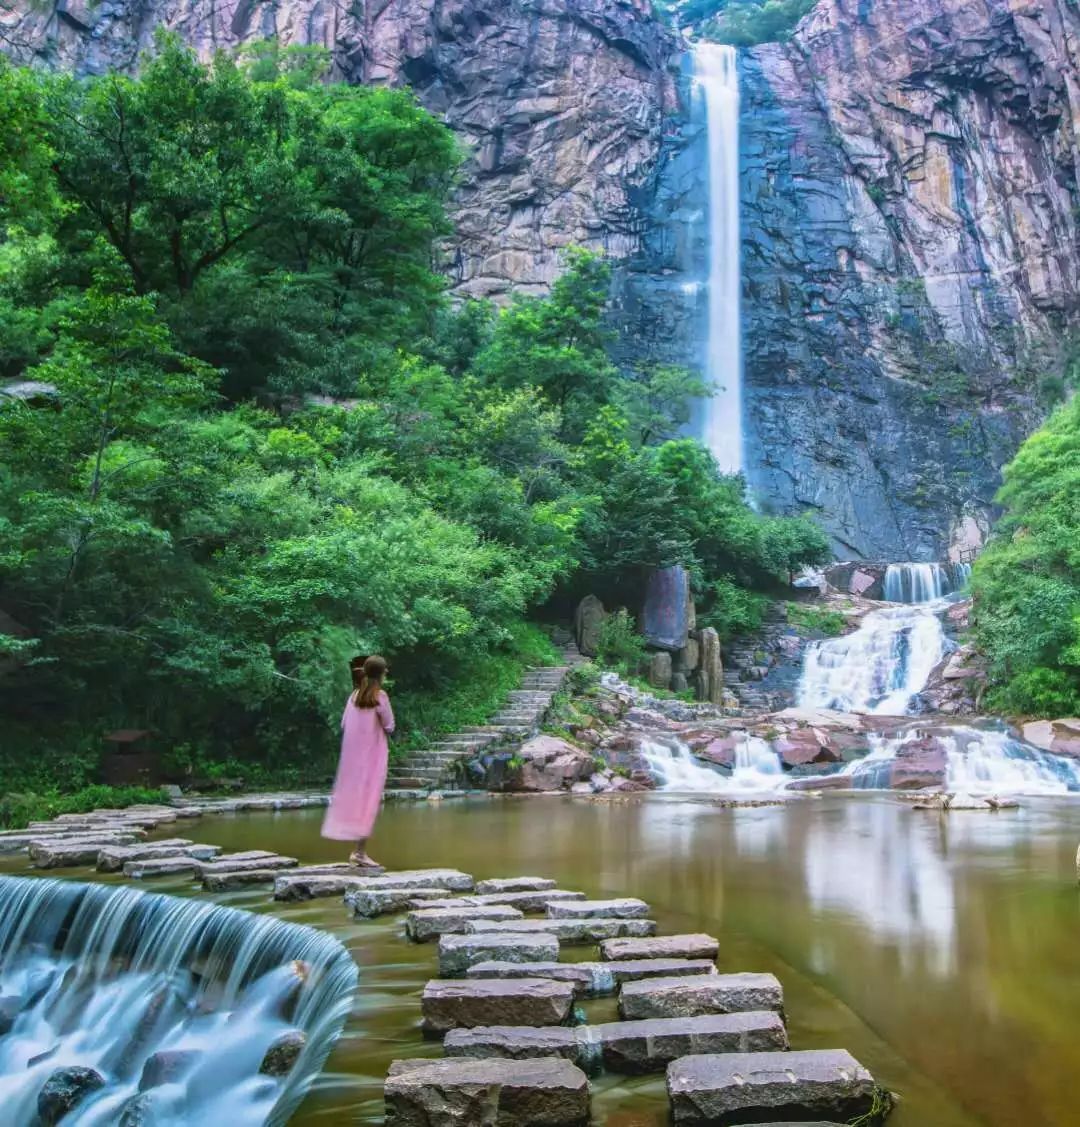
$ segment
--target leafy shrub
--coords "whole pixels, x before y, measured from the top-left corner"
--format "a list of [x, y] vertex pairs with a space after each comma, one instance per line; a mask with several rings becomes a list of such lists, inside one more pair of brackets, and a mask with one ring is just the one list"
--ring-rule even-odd
[[788, 622], [807, 631], [821, 634], [827, 637], [839, 636], [847, 629], [848, 621], [845, 615], [838, 611], [802, 603], [787, 603]]
[[597, 649], [597, 657], [601, 664], [608, 668], [625, 672], [634, 672], [641, 666], [645, 657], [645, 641], [637, 632], [634, 618], [624, 609], [620, 609], [605, 617], [600, 627]]
[[760, 629], [770, 601], [766, 596], [750, 591], [734, 582], [730, 577], [722, 577], [709, 587], [705, 607], [698, 617], [699, 625], [716, 629], [721, 638], [726, 638]]

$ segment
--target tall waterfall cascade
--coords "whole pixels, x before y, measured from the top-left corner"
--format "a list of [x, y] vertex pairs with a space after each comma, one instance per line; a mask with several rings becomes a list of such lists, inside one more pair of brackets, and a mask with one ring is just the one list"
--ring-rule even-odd
[[693, 49], [693, 77], [705, 115], [708, 156], [708, 318], [705, 375], [717, 391], [704, 407], [703, 439], [723, 471], [733, 473], [743, 469], [741, 303], [741, 270], [739, 190], [739, 94], [736, 50], [730, 46], [700, 42]]
[[941, 619], [949, 597], [963, 589], [971, 572], [968, 565], [906, 563], [889, 565], [883, 582], [885, 600], [898, 605], [867, 613], [856, 632], [815, 644], [806, 654], [797, 697], [800, 706], [883, 715], [904, 715], [917, 694], [924, 688], [932, 671], [946, 655], [947, 643]]
[[[0, 1028], [0, 1097], [4, 1123], [37, 1123], [39, 1092], [59, 1070], [82, 1070], [94, 1079], [63, 1121], [66, 1127], [104, 1127], [132, 1123], [169, 1127], [196, 1124], [284, 1124], [323, 1065], [351, 1007], [358, 969], [340, 942], [313, 929], [210, 904], [117, 887], [11, 877], [0, 879], [0, 973], [6, 998], [17, 1003]], [[267, 1052], [284, 1038], [300, 1053], [284, 1076], [261, 1072]]]

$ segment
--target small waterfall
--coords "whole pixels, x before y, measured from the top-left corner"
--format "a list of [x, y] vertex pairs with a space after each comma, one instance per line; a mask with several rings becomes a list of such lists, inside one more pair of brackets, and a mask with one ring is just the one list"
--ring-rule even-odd
[[701, 91], [706, 120], [709, 182], [709, 234], [707, 379], [716, 386], [716, 395], [705, 403], [704, 440], [722, 471], [734, 473], [743, 468], [742, 406], [741, 293], [739, 186], [739, 96], [736, 51], [730, 46], [700, 42], [693, 49], [693, 69], [696, 86]]
[[672, 737], [668, 742], [651, 741], [642, 745], [641, 752], [654, 776], [660, 781], [660, 790], [669, 791], [707, 793], [758, 792], [779, 790], [786, 784], [780, 759], [764, 739], [747, 735], [735, 748], [734, 763], [730, 776], [709, 767], [694, 757], [686, 744]]
[[902, 715], [906, 713], [915, 695], [923, 689], [932, 670], [942, 659], [946, 651], [945, 635], [938, 613], [943, 608], [938, 604], [887, 608], [867, 614], [854, 633], [816, 643], [806, 653], [797, 696], [799, 707], [820, 708], [885, 715]]
[[910, 604], [920, 604], [939, 600], [948, 595], [962, 590], [970, 578], [971, 566], [965, 563], [948, 564], [907, 562], [888, 565], [883, 582], [884, 600], [891, 602]]
[[[18, 1002], [14, 1009], [0, 1011], [0, 1097], [7, 1123], [36, 1122], [38, 1094], [56, 1069], [92, 1068], [96, 1084], [63, 1119], [65, 1127], [104, 1127], [140, 1123], [171, 1127], [194, 1124], [284, 1124], [321, 1068], [351, 1007], [357, 976], [356, 966], [340, 943], [319, 931], [214, 905], [120, 888], [54, 880], [0, 878], [0, 977], [4, 999]], [[267, 1051], [284, 1038], [300, 1051], [284, 1078], [259, 1072]]]

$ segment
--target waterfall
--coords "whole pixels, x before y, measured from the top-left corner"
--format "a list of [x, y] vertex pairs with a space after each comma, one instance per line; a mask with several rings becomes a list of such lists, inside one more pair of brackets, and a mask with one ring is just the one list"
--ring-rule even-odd
[[892, 762], [907, 745], [925, 740], [928, 734], [941, 743], [946, 755], [945, 790], [967, 794], [1060, 794], [1080, 789], [1080, 763], [1072, 759], [1047, 753], [1011, 737], [1004, 731], [975, 729], [969, 726], [954, 725], [926, 731], [914, 729], [893, 738], [871, 737], [871, 751], [867, 756], [846, 766], [841, 774], [851, 778], [853, 787], [861, 789], [888, 789]]
[[883, 715], [904, 715], [946, 651], [946, 639], [938, 613], [942, 608], [939, 603], [889, 608], [866, 614], [856, 632], [814, 644], [806, 653], [797, 698], [800, 707], [823, 708]]
[[693, 756], [688, 745], [671, 737], [666, 743], [656, 740], [642, 743], [641, 752], [654, 776], [659, 780], [661, 790], [668, 791], [708, 793], [756, 792], [778, 790], [784, 786], [785, 779], [780, 758], [764, 739], [746, 735], [735, 746], [733, 767], [730, 776], [707, 766]]
[[919, 604], [939, 600], [952, 593], [962, 590], [970, 576], [971, 566], [967, 564], [909, 563], [889, 564], [884, 577], [884, 600], [891, 602], [910, 604]]
[[[8, 1123], [36, 1123], [40, 1089], [58, 1069], [93, 1069], [93, 1086], [63, 1119], [65, 1127], [110, 1127], [115, 1124], [153, 1123], [155, 1127], [179, 1127], [190, 1124], [284, 1124], [321, 1068], [349, 1012], [357, 977], [356, 965], [338, 941], [316, 930], [214, 905], [120, 888], [54, 880], [0, 878], [0, 1000], [15, 1004], [0, 1010], [0, 1098]], [[284, 1078], [259, 1072], [266, 1052], [286, 1039], [300, 1054]]]
[[705, 371], [707, 380], [716, 386], [716, 395], [705, 402], [703, 439], [722, 471], [734, 473], [743, 468], [742, 407], [742, 360], [740, 314], [741, 282], [739, 192], [739, 97], [736, 52], [732, 46], [704, 43], [695, 45], [693, 55], [694, 79], [704, 102], [708, 155], [709, 228], [708, 327]]

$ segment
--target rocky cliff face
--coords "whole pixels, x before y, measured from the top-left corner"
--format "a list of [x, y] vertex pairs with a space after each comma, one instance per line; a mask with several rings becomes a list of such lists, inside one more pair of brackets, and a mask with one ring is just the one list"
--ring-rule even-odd
[[22, 61], [35, 60], [83, 73], [134, 69], [141, 53], [152, 49], [157, 29], [174, 30], [203, 54], [273, 37], [285, 44], [323, 46], [331, 52], [335, 77], [349, 82], [411, 85], [426, 108], [445, 119], [460, 135], [471, 156], [455, 203], [457, 233], [448, 267], [460, 292], [500, 298], [513, 286], [524, 292], [542, 292], [559, 272], [561, 250], [570, 245], [589, 245], [621, 259], [636, 248], [643, 226], [642, 200], [648, 199], [665, 114], [674, 107], [674, 87], [667, 67], [677, 44], [668, 31], [650, 17], [648, 0], [272, 0], [56, 0], [46, 5], [17, 4], [5, 20], [0, 16], [1, 45]]
[[747, 396], [753, 483], [768, 504], [821, 511], [842, 550], [869, 557], [933, 559], [980, 536], [1003, 463], [1039, 418], [1054, 378], [1071, 358], [1080, 296], [1077, 165], [1080, 155], [1080, 13], [1067, 0], [822, 0], [788, 44], [757, 47], [743, 57], [743, 181]]
[[[1054, 380], [1074, 353], [1080, 279], [1078, 164], [1080, 160], [1080, 11], [1068, 0], [822, 0], [789, 42], [742, 52], [742, 178], [748, 477], [764, 508], [816, 511], [845, 557], [935, 559], [981, 540], [1003, 464], [1042, 415]], [[158, 27], [174, 29], [203, 52], [269, 37], [329, 48], [339, 79], [412, 85], [423, 103], [456, 128], [472, 154], [455, 204], [458, 230], [448, 267], [460, 292], [502, 297], [512, 288], [540, 293], [558, 272], [560, 250], [573, 243], [592, 245], [621, 260], [616, 296], [626, 355], [700, 363], [704, 336], [707, 219], [706, 140], [680, 43], [650, 16], [645, 0], [67, 0], [51, 6], [19, 4], [0, 17], [0, 45], [18, 56], [86, 72], [133, 68]]]

